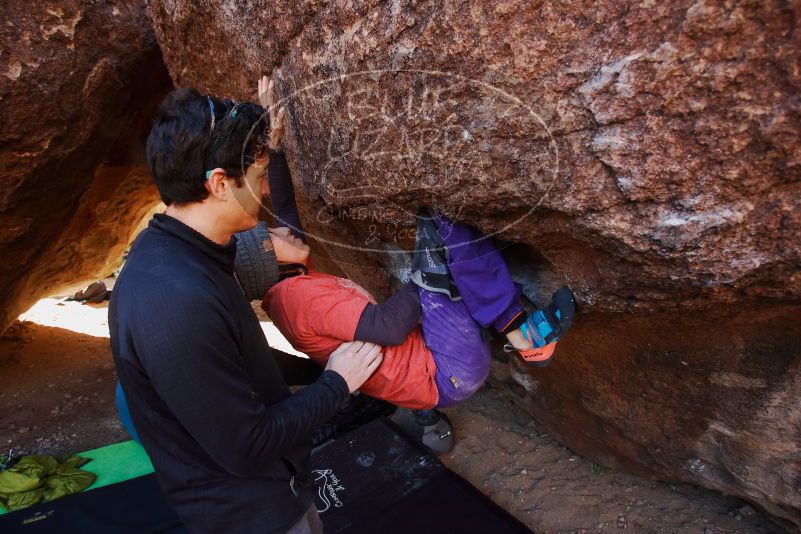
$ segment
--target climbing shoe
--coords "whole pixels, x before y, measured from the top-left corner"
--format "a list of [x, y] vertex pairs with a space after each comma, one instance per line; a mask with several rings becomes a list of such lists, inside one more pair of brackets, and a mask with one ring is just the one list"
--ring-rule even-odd
[[461, 299], [457, 288], [450, 275], [447, 262], [447, 249], [440, 235], [435, 217], [429, 209], [423, 207], [417, 215], [417, 228], [414, 253], [411, 269], [411, 281], [420, 287], [433, 292], [447, 294], [452, 301], [457, 301]]
[[395, 423], [408, 436], [437, 454], [441, 454], [449, 452], [453, 449], [454, 443], [453, 427], [445, 414], [437, 410], [412, 410], [405, 408], [398, 408], [389, 420]]
[[532, 343], [532, 348], [525, 350], [517, 350], [509, 344], [505, 345], [505, 350], [518, 352], [525, 361], [539, 367], [544, 367], [548, 365], [553, 357], [557, 340], [567, 332], [572, 325], [576, 304], [574, 294], [567, 286], [563, 286], [553, 294], [552, 303], [545, 308], [530, 313], [526, 321], [520, 328], [522, 333]]

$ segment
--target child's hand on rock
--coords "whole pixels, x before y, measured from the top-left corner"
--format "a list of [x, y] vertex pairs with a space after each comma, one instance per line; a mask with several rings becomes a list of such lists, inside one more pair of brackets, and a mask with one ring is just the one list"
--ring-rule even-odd
[[275, 151], [281, 149], [281, 141], [284, 130], [284, 122], [286, 110], [283, 106], [279, 107], [275, 101], [274, 82], [266, 76], [263, 76], [258, 82], [258, 93], [260, 105], [267, 110], [270, 123], [270, 130], [268, 140], [268, 149]]

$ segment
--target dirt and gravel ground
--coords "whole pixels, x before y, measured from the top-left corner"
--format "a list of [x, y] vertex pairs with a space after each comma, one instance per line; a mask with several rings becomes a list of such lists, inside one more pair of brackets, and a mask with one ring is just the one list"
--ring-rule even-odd
[[[536, 428], [535, 422], [513, 405], [511, 392], [487, 386], [469, 401], [448, 411], [459, 438], [454, 450], [442, 458], [446, 465], [460, 474], [536, 532], [595, 532], [626, 529], [637, 532], [692, 533], [764, 533], [785, 531], [744, 502], [692, 486], [653, 481], [606, 469], [578, 456]], [[0, 341], [0, 452], [19, 451], [58, 454], [80, 451], [129, 439], [117, 420], [113, 391], [115, 379], [103, 306], [86, 306], [47, 299], [27, 317], [37, 322], [17, 322]]]
[[744, 502], [707, 490], [684, 484], [673, 484], [649, 480], [605, 468], [576, 455], [536, 427], [535, 422], [512, 404], [512, 393], [487, 386], [462, 406], [447, 411], [457, 432], [458, 444], [452, 452], [441, 459], [448, 465], [537, 533], [566, 532], [600, 532], [626, 529], [635, 532], [684, 533], [760, 533], [784, 531]]

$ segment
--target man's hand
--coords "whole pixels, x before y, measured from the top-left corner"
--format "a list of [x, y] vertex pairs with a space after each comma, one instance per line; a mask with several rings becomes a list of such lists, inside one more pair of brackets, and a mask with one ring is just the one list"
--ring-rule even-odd
[[261, 106], [267, 110], [270, 123], [270, 131], [268, 139], [268, 148], [271, 150], [281, 150], [281, 141], [284, 130], [284, 121], [286, 110], [282, 105], [279, 109], [275, 101], [274, 86], [274, 82], [266, 76], [263, 76], [258, 82], [258, 95]]
[[335, 371], [343, 377], [347, 383], [350, 394], [355, 391], [369, 378], [382, 362], [383, 356], [380, 346], [370, 343], [356, 341], [343, 343], [331, 354], [325, 369]]
[[310, 251], [310, 247], [297, 237], [292, 234], [289, 228], [285, 227], [269, 228], [271, 244], [279, 263], [285, 263], [306, 264]]

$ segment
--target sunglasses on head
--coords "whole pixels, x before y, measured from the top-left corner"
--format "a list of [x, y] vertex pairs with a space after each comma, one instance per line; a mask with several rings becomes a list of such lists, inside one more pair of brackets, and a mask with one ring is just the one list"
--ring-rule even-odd
[[[214, 155], [227, 142], [231, 132], [235, 130], [235, 122], [232, 122], [227, 129], [227, 133], [218, 135], [215, 139], [206, 161], [206, 165], [205, 179], [208, 180], [213, 172], [211, 160]], [[223, 102], [234, 104], [220, 122], [221, 125], [224, 121], [236, 121], [240, 115], [239, 110], [240, 104], [232, 100], [227, 100]], [[217, 123], [214, 102], [211, 97], [207, 95], [207, 101], [209, 106], [211, 119], [210, 122], [209, 135], [213, 135]], [[253, 162], [247, 162], [247, 160], [255, 158], [245, 156], [246, 165], [250, 165]]]

